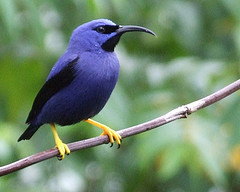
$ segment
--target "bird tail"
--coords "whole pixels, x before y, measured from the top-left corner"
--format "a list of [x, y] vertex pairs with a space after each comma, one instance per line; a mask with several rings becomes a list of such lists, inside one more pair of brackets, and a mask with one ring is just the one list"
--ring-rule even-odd
[[31, 124], [30, 124], [23, 134], [19, 137], [18, 142], [22, 140], [29, 140], [38, 129], [40, 126], [35, 126]]

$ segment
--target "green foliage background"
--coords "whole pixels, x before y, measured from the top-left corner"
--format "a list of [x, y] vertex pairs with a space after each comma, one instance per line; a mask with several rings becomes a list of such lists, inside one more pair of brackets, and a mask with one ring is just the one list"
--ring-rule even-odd
[[[44, 82], [51, 68], [66, 48], [72, 30], [82, 23], [98, 18], [108, 18], [119, 24], [132, 24], [144, 26], [151, 29], [158, 35], [157, 39], [142, 33], [128, 34], [123, 37], [116, 50], [121, 64], [121, 72], [118, 84], [109, 102], [102, 112], [94, 118], [116, 130], [125, 128], [157, 117], [179, 106], [201, 98], [223, 87], [239, 78], [240, 36], [240, 4], [238, 0], [171, 0], [167, 1], [149, 0], [115, 0], [111, 1], [103, 0], [89, 1], [71, 0], [0, 0], [0, 166], [4, 165], [54, 146], [53, 137], [48, 125], [43, 126], [30, 141], [16, 143], [17, 139], [26, 127], [24, 123], [36, 94]], [[240, 139], [239, 119], [240, 115], [239, 92], [221, 101], [192, 115], [187, 120], [180, 120], [156, 129], [124, 140], [121, 148], [117, 150], [115, 146], [111, 149], [106, 145], [73, 153], [60, 162], [55, 159], [45, 161], [4, 177], [0, 178], [0, 191], [48, 192], [64, 191], [68, 192], [83, 191], [110, 191], [114, 192], [133, 191], [167, 191], [171, 192], [234, 191], [240, 191]], [[81, 123], [76, 125], [62, 128], [58, 127], [60, 136], [66, 143], [84, 139], [99, 135], [102, 131], [85, 123]]]

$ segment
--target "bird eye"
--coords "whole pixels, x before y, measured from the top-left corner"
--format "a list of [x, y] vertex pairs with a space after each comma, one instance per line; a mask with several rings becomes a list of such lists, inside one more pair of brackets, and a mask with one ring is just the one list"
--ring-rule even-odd
[[102, 26], [100, 26], [96, 28], [96, 31], [99, 33], [104, 33], [105, 32], [105, 28]]

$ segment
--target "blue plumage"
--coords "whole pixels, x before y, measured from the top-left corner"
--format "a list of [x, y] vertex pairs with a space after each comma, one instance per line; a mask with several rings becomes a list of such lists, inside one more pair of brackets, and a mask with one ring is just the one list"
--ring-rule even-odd
[[[50, 123], [54, 122], [60, 125], [67, 125], [76, 123], [84, 119], [87, 119], [97, 114], [103, 107], [107, 101], [113, 90], [118, 79], [119, 67], [118, 61], [113, 53], [102, 54], [101, 56], [89, 52], [85, 52], [87, 53], [81, 55], [77, 61], [74, 67], [74, 79], [69, 85], [58, 92], [47, 101], [38, 117], [40, 123]], [[95, 62], [91, 62], [88, 58], [92, 58]]]
[[[33, 103], [33, 105], [26, 122], [29, 126], [26, 130], [20, 137], [18, 141], [25, 139], [30, 139], [40, 126], [47, 123], [51, 124], [70, 125], [78, 122], [82, 120], [86, 120], [96, 115], [103, 108], [110, 96], [117, 82], [119, 73], [119, 62], [114, 50], [114, 49], [123, 33], [131, 31], [143, 31], [155, 35], [153, 32], [145, 28], [136, 26], [120, 26], [107, 19], [98, 19], [84, 24], [78, 27], [73, 31], [67, 50], [56, 63], [52, 69], [45, 83], [37, 95]], [[107, 134], [105, 128], [105, 134]]]

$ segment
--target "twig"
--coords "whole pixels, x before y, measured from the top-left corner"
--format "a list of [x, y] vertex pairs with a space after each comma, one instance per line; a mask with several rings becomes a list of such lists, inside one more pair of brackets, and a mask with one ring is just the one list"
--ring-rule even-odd
[[[131, 127], [118, 131], [122, 138], [126, 138], [155, 128], [173, 121], [178, 119], [185, 118], [192, 113], [197, 111], [214, 103], [226, 97], [240, 89], [240, 80], [238, 80], [216, 92], [208, 96], [201, 99], [175, 109], [162, 116], [147, 122]], [[25, 158], [10, 164], [0, 167], [0, 176], [6, 175], [16, 171], [37, 163], [54, 157], [58, 155], [58, 151], [56, 148], [52, 148], [52, 149], [41, 152]], [[84, 140], [71, 143], [67, 144], [72, 153], [73, 152], [79, 150], [96, 146], [109, 142], [108, 136], [100, 136], [89, 139]]]

